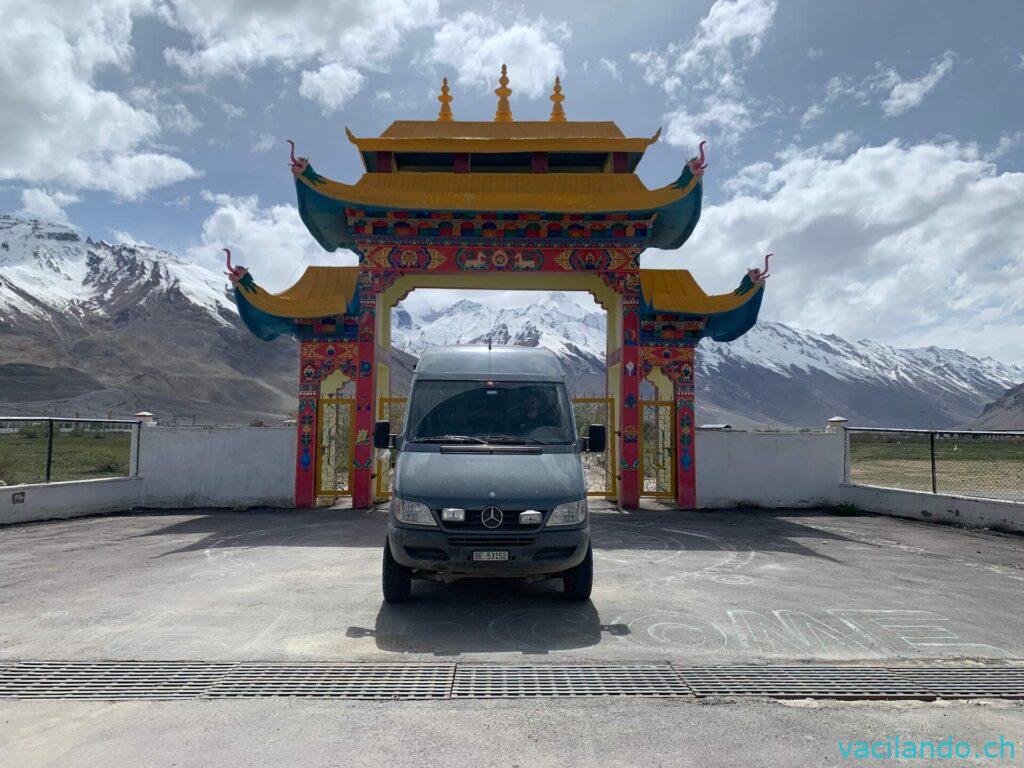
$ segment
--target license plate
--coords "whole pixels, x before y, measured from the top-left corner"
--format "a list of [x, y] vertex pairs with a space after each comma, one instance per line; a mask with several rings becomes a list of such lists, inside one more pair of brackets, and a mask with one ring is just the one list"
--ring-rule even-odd
[[473, 554], [473, 561], [507, 561], [509, 558], [509, 551], [475, 551]]

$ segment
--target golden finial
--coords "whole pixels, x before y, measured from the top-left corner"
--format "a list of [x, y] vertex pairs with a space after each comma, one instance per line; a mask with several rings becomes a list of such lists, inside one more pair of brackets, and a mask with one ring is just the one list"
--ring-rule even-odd
[[509, 122], [513, 121], [513, 117], [509, 101], [509, 97], [512, 92], [508, 87], [509, 81], [507, 74], [507, 66], [503, 64], [501, 70], [501, 75], [499, 79], [500, 87], [494, 91], [499, 98], [495, 118], [495, 122]]
[[553, 106], [549, 120], [552, 122], [566, 122], [566, 118], [562, 102], [566, 99], [562, 92], [560, 79], [557, 75], [554, 82], [553, 92], [549, 98], [553, 102]]
[[437, 121], [446, 122], [453, 120], [453, 114], [450, 104], [454, 98], [449, 93], [449, 88], [446, 76], [442, 82], [441, 93], [437, 98], [441, 105]]

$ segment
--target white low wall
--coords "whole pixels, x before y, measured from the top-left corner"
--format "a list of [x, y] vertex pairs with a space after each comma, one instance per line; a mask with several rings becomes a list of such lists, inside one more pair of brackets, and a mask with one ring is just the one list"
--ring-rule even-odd
[[699, 508], [728, 508], [741, 506], [764, 507], [809, 507], [839, 503], [839, 487], [843, 480], [845, 456], [844, 435], [836, 433], [789, 433], [698, 430], [696, 436], [697, 504]]
[[0, 487], [0, 525], [58, 518], [63, 519], [102, 513], [129, 510], [138, 498], [143, 484], [142, 478], [114, 478], [64, 482], [34, 485], [17, 485]]
[[295, 429], [287, 427], [152, 427], [141, 430], [139, 473], [144, 483], [136, 506], [161, 508], [188, 507], [220, 507], [241, 508], [255, 506], [294, 507], [295, 445]]
[[863, 510], [893, 516], [932, 522], [938, 522], [974, 528], [984, 528], [1014, 532], [1024, 532], [1024, 505], [992, 500], [982, 500], [938, 494], [852, 485], [841, 485], [840, 492], [842, 501]]

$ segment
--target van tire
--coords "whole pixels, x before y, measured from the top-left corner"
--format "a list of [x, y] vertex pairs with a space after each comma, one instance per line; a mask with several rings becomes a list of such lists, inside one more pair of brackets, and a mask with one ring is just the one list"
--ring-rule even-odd
[[593, 585], [593, 560], [592, 549], [588, 544], [588, 549], [583, 561], [573, 568], [565, 572], [562, 577], [564, 593], [568, 599], [575, 601], [585, 601], [590, 599]]
[[389, 543], [385, 541], [383, 555], [382, 578], [382, 589], [385, 602], [394, 604], [405, 602], [410, 598], [412, 577], [410, 569], [398, 563], [391, 554]]

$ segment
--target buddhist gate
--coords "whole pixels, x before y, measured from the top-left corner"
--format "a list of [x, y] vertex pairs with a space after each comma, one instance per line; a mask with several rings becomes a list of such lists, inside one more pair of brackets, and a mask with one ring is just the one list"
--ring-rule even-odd
[[[276, 295], [263, 290], [244, 267], [228, 265], [240, 316], [261, 340], [288, 333], [300, 343], [295, 506], [308, 508], [316, 503], [318, 462], [322, 457], [325, 430], [343, 430], [350, 441], [343, 481], [355, 507], [367, 506], [380, 496], [370, 435], [381, 401], [390, 394], [390, 309], [414, 288], [589, 291], [608, 312], [607, 391], [612, 404], [617, 503], [635, 509], [643, 492], [672, 497], [680, 509], [696, 506], [694, 367], [696, 346], [703, 337], [724, 343], [740, 336], [756, 323], [768, 270], [750, 269], [734, 292], [707, 296], [688, 271], [639, 269], [639, 257], [646, 247], [678, 249], [695, 229], [701, 210], [704, 153], [685, 164], [675, 183], [648, 190], [634, 172], [646, 149], [659, 138], [627, 138], [613, 122], [579, 122], [566, 119], [560, 82], [556, 77], [548, 120], [525, 121], [513, 119], [508, 76], [503, 65], [494, 121], [455, 121], [447, 81], [442, 84], [438, 118], [427, 121], [395, 121], [378, 137], [364, 138], [345, 131], [362, 158], [366, 172], [353, 186], [317, 174], [306, 157], [291, 158], [301, 220], [325, 250], [348, 249], [359, 255], [358, 267], [309, 267], [294, 286]], [[653, 492], [642, 483], [642, 425], [659, 423], [668, 421], [674, 443], [668, 485]], [[325, 398], [321, 383], [336, 372], [355, 384], [351, 398]], [[641, 379], [656, 385], [656, 401], [640, 401]], [[644, 408], [654, 408], [655, 419], [644, 421]]]

